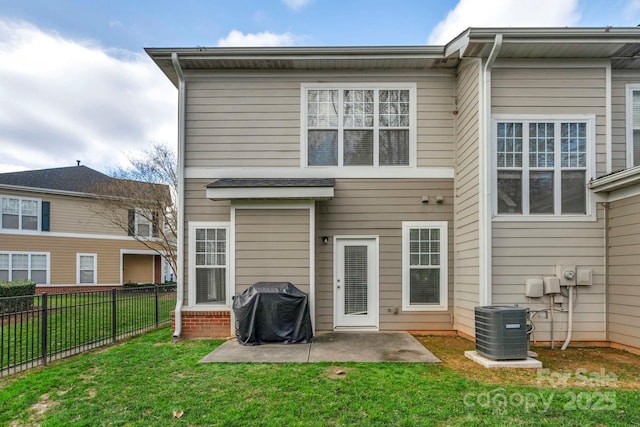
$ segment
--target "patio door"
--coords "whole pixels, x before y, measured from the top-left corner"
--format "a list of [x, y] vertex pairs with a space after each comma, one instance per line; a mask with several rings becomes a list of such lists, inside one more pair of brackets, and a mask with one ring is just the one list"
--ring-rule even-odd
[[378, 247], [376, 238], [345, 238], [336, 237], [334, 259], [334, 293], [335, 297], [334, 310], [334, 328], [339, 329], [378, 329]]

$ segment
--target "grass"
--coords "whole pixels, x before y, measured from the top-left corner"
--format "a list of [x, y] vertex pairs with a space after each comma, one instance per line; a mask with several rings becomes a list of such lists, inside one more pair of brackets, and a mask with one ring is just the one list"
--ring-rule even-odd
[[182, 341], [171, 345], [169, 328], [162, 329], [99, 351], [94, 351], [5, 379], [0, 381], [0, 424], [16, 426], [28, 425], [57, 426], [61, 425], [196, 426], [224, 425], [235, 426], [417, 425], [558, 425], [567, 426], [640, 425], [640, 392], [635, 387], [640, 357], [609, 349], [566, 350], [564, 364], [556, 354], [541, 355], [544, 365], [575, 368], [597, 355], [589, 370], [601, 364], [619, 374], [620, 382], [608, 387], [562, 387], [538, 386], [535, 371], [489, 371], [475, 365], [468, 365], [460, 350], [473, 345], [463, 339], [451, 337], [420, 337], [441, 360], [442, 364], [385, 363], [307, 364], [198, 364], [199, 360], [222, 342], [212, 340]]

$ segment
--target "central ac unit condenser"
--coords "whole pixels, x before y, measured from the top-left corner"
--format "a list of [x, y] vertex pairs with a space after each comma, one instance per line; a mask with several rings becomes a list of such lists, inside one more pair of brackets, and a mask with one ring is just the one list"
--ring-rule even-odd
[[476, 350], [478, 354], [494, 360], [503, 360], [526, 359], [528, 355], [528, 342], [526, 320], [526, 309], [521, 307], [499, 306], [486, 306], [482, 307], [475, 307], [475, 316]]

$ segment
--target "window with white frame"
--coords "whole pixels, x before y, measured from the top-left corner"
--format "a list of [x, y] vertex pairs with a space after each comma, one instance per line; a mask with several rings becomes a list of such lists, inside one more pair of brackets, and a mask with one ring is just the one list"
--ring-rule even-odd
[[494, 149], [496, 170], [495, 177], [495, 211], [497, 215], [528, 215], [535, 216], [586, 215], [588, 211], [587, 200], [587, 181], [591, 174], [592, 139], [591, 132], [592, 120], [500, 120], [494, 122], [495, 142]]
[[228, 264], [228, 227], [200, 225], [191, 225], [190, 230], [191, 252], [190, 250], [191, 281], [195, 281], [195, 304], [226, 304], [227, 300]]
[[447, 268], [448, 262], [448, 239], [447, 222], [435, 221], [425, 221], [421, 222], [402, 222], [402, 247], [403, 263], [402, 288], [403, 310], [446, 310], [448, 305], [448, 272]]
[[44, 284], [48, 283], [49, 260], [49, 253], [9, 252], [0, 252], [0, 281], [26, 280], [30, 280], [38, 284]]
[[77, 256], [77, 280], [78, 284], [97, 284], [97, 254], [92, 254], [78, 253]]
[[152, 237], [153, 231], [153, 227], [152, 222], [150, 219], [152, 215], [148, 212], [135, 211], [135, 232], [137, 236], [144, 237]]
[[640, 84], [634, 84], [632, 85], [627, 85], [627, 112], [626, 116], [627, 122], [627, 167], [632, 167], [640, 165]]
[[338, 87], [328, 85], [304, 88], [304, 107], [306, 127], [303, 131], [305, 146], [303, 150], [307, 154], [306, 165], [312, 166], [412, 166], [415, 136], [415, 86], [399, 85], [381, 85], [377, 87], [362, 87], [355, 85], [351, 87]]
[[2, 196], [0, 205], [1, 219], [0, 228], [10, 230], [31, 230], [35, 231], [39, 230], [40, 218], [40, 200], [34, 199], [6, 196]]

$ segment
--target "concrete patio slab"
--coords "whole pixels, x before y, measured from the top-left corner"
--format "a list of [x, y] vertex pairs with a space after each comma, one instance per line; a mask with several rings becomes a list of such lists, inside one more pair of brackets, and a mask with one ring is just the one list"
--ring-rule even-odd
[[436, 357], [411, 335], [406, 332], [320, 332], [314, 338], [312, 343], [306, 344], [268, 344], [256, 346], [242, 346], [234, 339], [227, 341], [201, 360], [201, 363], [223, 362], [256, 363], [264, 362], [272, 363], [292, 362], [297, 363], [334, 362], [403, 362], [426, 363], [441, 362]]

